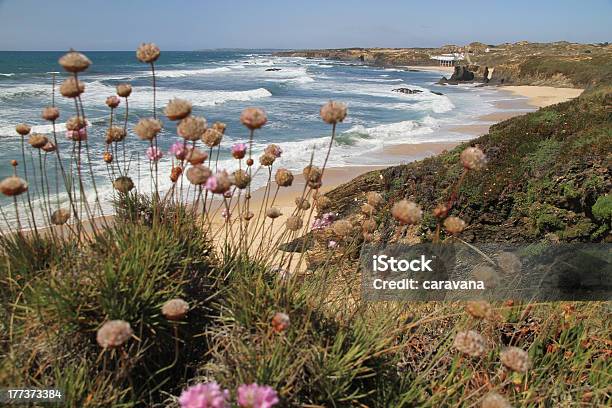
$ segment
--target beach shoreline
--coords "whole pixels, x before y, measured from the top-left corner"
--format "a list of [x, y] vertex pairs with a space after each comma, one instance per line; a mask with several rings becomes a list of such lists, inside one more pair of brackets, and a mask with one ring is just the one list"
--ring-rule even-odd
[[[372, 153], [382, 159], [381, 163], [373, 165], [354, 165], [339, 167], [328, 167], [325, 171], [325, 178], [321, 193], [326, 193], [370, 171], [401, 165], [431, 157], [452, 149], [460, 144], [487, 133], [490, 127], [496, 123], [536, 110], [541, 107], [565, 101], [578, 96], [583, 90], [568, 88], [557, 88], [537, 86], [494, 86], [500, 93], [500, 100], [495, 103], [497, 111], [473, 117], [469, 124], [444, 125], [435, 130], [431, 135], [432, 142], [389, 144], [383, 145], [382, 149]], [[295, 181], [291, 187], [279, 189], [274, 203], [283, 214], [275, 224], [276, 228], [282, 226], [287, 216], [291, 214], [295, 208], [295, 199], [301, 196], [304, 185], [302, 174], [295, 174]], [[253, 190], [250, 209], [256, 214], [265, 206], [265, 186]], [[422, 66], [405, 67], [406, 68], [439, 73], [452, 71], [453, 67]], [[96, 217], [92, 224], [99, 225], [113, 222], [114, 215], [107, 215], [103, 217]], [[221, 227], [225, 221], [218, 210], [212, 220], [215, 225]], [[438, 136], [453, 133], [463, 135], [452, 140], [440, 141]], [[91, 221], [87, 221], [87, 230], [91, 230]], [[51, 226], [42, 230], [57, 229]]]

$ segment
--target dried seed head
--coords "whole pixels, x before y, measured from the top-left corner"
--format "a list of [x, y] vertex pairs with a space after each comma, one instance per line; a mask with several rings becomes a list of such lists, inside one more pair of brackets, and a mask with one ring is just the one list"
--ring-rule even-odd
[[121, 97], [127, 98], [131, 95], [132, 89], [131, 85], [126, 83], [123, 83], [116, 86], [117, 95]]
[[66, 223], [69, 219], [70, 217], [70, 211], [66, 209], [60, 208], [52, 213], [51, 218], [51, 223], [55, 225], [62, 225]]
[[31, 127], [30, 126], [26, 124], [20, 123], [21, 124], [17, 124], [15, 128], [16, 132], [22, 136], [28, 135], [30, 133], [31, 129]]
[[502, 252], [497, 255], [496, 260], [497, 264], [503, 272], [510, 274], [516, 274], [520, 272], [522, 268], [522, 263], [519, 257], [513, 253], [509, 252]]
[[463, 220], [457, 217], [451, 216], [447, 218], [446, 218], [443, 223], [444, 227], [448, 233], [453, 234], [458, 234], [462, 232], [465, 228], [466, 224]]
[[290, 319], [288, 315], [284, 313], [280, 312], [276, 312], [271, 321], [271, 324], [273, 329], [276, 333], [280, 333], [285, 331], [290, 325]]
[[343, 103], [333, 101], [329, 101], [329, 102], [322, 106], [320, 110], [320, 115], [324, 122], [331, 124], [335, 124], [344, 120], [347, 114], [347, 105]]
[[240, 116], [240, 120], [242, 124], [251, 130], [259, 129], [266, 124], [267, 120], [266, 113], [262, 109], [253, 107], [248, 108], [244, 109]]
[[487, 288], [495, 288], [499, 283], [499, 277], [496, 271], [490, 266], [486, 264], [480, 264], [475, 267], [472, 271], [472, 276], [474, 279], [482, 281], [486, 289]]
[[466, 169], [471, 170], [479, 170], [483, 169], [486, 165], [487, 159], [485, 155], [481, 149], [474, 147], [468, 147], [461, 153], [460, 158], [462, 164]]
[[133, 334], [133, 332], [129, 323], [122, 320], [114, 320], [105, 322], [97, 332], [97, 343], [103, 348], [116, 348], [121, 346], [127, 342]]
[[170, 179], [173, 183], [176, 182], [181, 175], [183, 171], [181, 167], [178, 166], [171, 169], [170, 178]]
[[143, 43], [137, 48], [136, 55], [138, 60], [144, 63], [153, 63], [159, 58], [160, 54], [160, 49], [153, 43]]
[[43, 109], [42, 113], [42, 117], [44, 120], [51, 121], [55, 121], [60, 115], [59, 109], [56, 107], [52, 106], [48, 106]]
[[108, 107], [112, 109], [114, 109], [118, 107], [120, 103], [120, 100], [118, 96], [114, 95], [107, 97], [105, 102]]
[[381, 194], [377, 192], [371, 191], [366, 194], [367, 203], [373, 207], [376, 208], [380, 207], [384, 202], [384, 200]]
[[155, 138], [162, 128], [162, 124], [160, 120], [152, 118], [144, 118], [139, 120], [139, 121], [134, 128], [134, 132], [138, 135], [140, 139], [149, 141]]
[[22, 194], [28, 190], [28, 183], [24, 180], [19, 177], [15, 176], [10, 176], [0, 181], [0, 190], [4, 195], [11, 196], [16, 196]]
[[402, 200], [394, 204], [391, 212], [393, 217], [402, 224], [406, 225], [409, 224], [417, 224], [421, 222], [422, 218], [422, 211], [420, 207], [415, 203], [411, 201], [406, 200]]
[[264, 151], [266, 154], [270, 154], [274, 156], [277, 158], [281, 157], [282, 151], [282, 150], [278, 145], [274, 144], [269, 144], [264, 150]]
[[473, 317], [477, 319], [482, 319], [490, 317], [493, 313], [492, 308], [489, 302], [482, 300], [478, 300], [474, 301], [468, 301], [465, 308], [468, 313]]
[[208, 178], [206, 184], [206, 189], [216, 194], [223, 194], [231, 188], [231, 181], [226, 171], [221, 171], [215, 175]]
[[32, 134], [29, 139], [28, 142], [32, 147], [39, 149], [46, 145], [48, 143], [48, 139], [45, 135], [39, 134]]
[[372, 216], [373, 213], [374, 215], [375, 209], [376, 208], [368, 203], [364, 203], [361, 207], [361, 212], [364, 214], [368, 216]]
[[70, 77], [64, 80], [60, 86], [60, 92], [64, 97], [71, 98], [75, 98], [82, 94], [85, 90], [85, 84], [82, 82], [77, 80], [73, 77]]
[[239, 189], [245, 189], [250, 183], [251, 182], [251, 178], [247, 172], [241, 169], [237, 169], [232, 175], [233, 180], [233, 184]]
[[217, 121], [212, 126], [213, 129], [222, 134], [225, 134], [225, 129], [226, 131], [227, 126], [225, 123]]
[[494, 391], [487, 394], [484, 398], [481, 403], [481, 408], [513, 408], [510, 404], [504, 397]]
[[80, 117], [75, 116], [68, 119], [65, 125], [67, 130], [70, 131], [78, 131], [86, 127], [87, 125], [86, 121], [81, 117]]
[[266, 153], [261, 156], [260, 156], [259, 160], [261, 165], [264, 166], [272, 166], [276, 158], [274, 155]]
[[282, 213], [278, 207], [271, 207], [266, 210], [266, 216], [272, 219], [275, 219], [281, 216], [282, 214]]
[[447, 217], [449, 209], [448, 208], [445, 204], [440, 204], [436, 206], [432, 212], [435, 217], [441, 220]]
[[247, 159], [246, 162], [247, 166], [249, 166], [249, 167], [253, 165], [254, 163], [253, 159], [251, 158]]
[[177, 134], [186, 140], [191, 141], [196, 141], [203, 137], [203, 136], [207, 130], [207, 121], [202, 117], [188, 116], [182, 119], [177, 127]]
[[332, 201], [327, 196], [321, 195], [315, 200], [316, 208], [320, 211], [324, 211], [328, 209], [332, 206]]
[[[201, 185], [205, 184], [208, 179], [212, 174], [211, 170], [207, 167], [202, 165], [196, 165], [189, 168], [186, 173], [186, 176], [190, 183], [197, 185]], [[177, 168], [179, 167], [174, 167]]]
[[308, 210], [311, 206], [310, 202], [306, 199], [302, 197], [296, 197], [295, 200], [296, 207], [301, 210]]
[[345, 220], [339, 220], [335, 222], [334, 222], [332, 226], [332, 230], [337, 236], [341, 238], [345, 238], [352, 234], [353, 230], [353, 226], [349, 221]]
[[321, 187], [322, 181], [322, 177], [323, 173], [319, 167], [312, 165], [307, 165], [303, 170], [303, 175], [306, 181], [307, 185], [313, 189], [317, 189]]
[[57, 147], [53, 142], [49, 141], [42, 147], [42, 150], [48, 153], [54, 152], [57, 148]]
[[117, 178], [117, 179], [113, 181], [113, 186], [115, 189], [121, 193], [126, 194], [134, 188], [134, 184], [131, 178], [130, 178], [126, 176], [122, 176]]
[[365, 220], [362, 224], [362, 230], [367, 233], [372, 233], [376, 231], [377, 225], [375, 221], [371, 219], [367, 219], [369, 220]]
[[164, 303], [161, 310], [163, 315], [169, 320], [176, 321], [184, 319], [189, 309], [189, 304], [181, 298], [175, 298], [177, 299], [172, 299]]
[[254, 216], [254, 213], [250, 211], [248, 211], [243, 215], [243, 219], [246, 221], [250, 221]]
[[103, 158], [104, 162], [108, 163], [112, 163], [113, 159], [113, 156], [111, 152], [107, 151], [105, 153], [104, 151]]
[[83, 54], [73, 50], [71, 50], [65, 54], [59, 59], [59, 63], [65, 70], [69, 72], [76, 73], [84, 71], [91, 65], [91, 61]]
[[301, 218], [297, 216], [291, 216], [287, 218], [286, 223], [286, 228], [291, 231], [296, 231], [302, 228], [303, 224], [303, 222]]
[[207, 146], [211, 148], [218, 146], [221, 142], [222, 141], [223, 133], [222, 133], [218, 131], [213, 128], [207, 128], [202, 135], [201, 139], [203, 143]]
[[[165, 108], [165, 114], [170, 120], [174, 121], [183, 119], [190, 115], [192, 108], [192, 104], [188, 101], [179, 98], [175, 98], [170, 100]], [[201, 132], [198, 137], [201, 136]]]
[[292, 185], [294, 178], [294, 177], [291, 171], [287, 169], [283, 168], [279, 168], [276, 172], [275, 177], [276, 184], [282, 187], [288, 187]]
[[509, 347], [504, 350], [500, 352], [500, 360], [502, 364], [511, 370], [518, 372], [526, 372], [530, 368], [531, 364], [529, 357], [527, 352], [517, 347]]
[[481, 356], [485, 352], [486, 348], [485, 340], [478, 332], [470, 330], [457, 333], [453, 343], [453, 348], [465, 354], [470, 356], [475, 357]]
[[126, 133], [123, 127], [114, 126], [110, 128], [109, 128], [106, 133], [106, 138], [105, 140], [107, 144], [109, 144], [115, 142], [119, 142], [125, 139], [126, 135]]
[[196, 148], [191, 148], [187, 150], [187, 152], [185, 158], [190, 164], [195, 165], [204, 163], [204, 162], [208, 157], [208, 153], [202, 151]]

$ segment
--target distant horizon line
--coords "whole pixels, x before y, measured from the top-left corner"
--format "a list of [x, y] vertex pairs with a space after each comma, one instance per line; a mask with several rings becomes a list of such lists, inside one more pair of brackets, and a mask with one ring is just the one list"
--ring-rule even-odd
[[[174, 49], [162, 50], [162, 52], [189, 52], [212, 51], [260, 51], [264, 50], [269, 51], [308, 50], [336, 50], [359, 49], [431, 49], [440, 48], [448, 46], [466, 46], [474, 43], [478, 43], [490, 46], [497, 46], [511, 44], [516, 44], [524, 41], [534, 44], [547, 44], [564, 43], [586, 45], [599, 45], [610, 44], [610, 41], [588, 42], [575, 42], [564, 40], [559, 40], [546, 42], [522, 40], [518, 40], [513, 42], [508, 41], [495, 44], [478, 41], [473, 41], [464, 45], [449, 43], [436, 46], [404, 46], [400, 47], [384, 46], [358, 46], [336, 47], [286, 47], [282, 48], [272, 47], [218, 47], [190, 49]], [[5, 49], [0, 52], [66, 52], [70, 49], [55, 50], [23, 49]], [[81, 49], [78, 51], [87, 52], [135, 52], [135, 49], [97, 49], [91, 50]]]

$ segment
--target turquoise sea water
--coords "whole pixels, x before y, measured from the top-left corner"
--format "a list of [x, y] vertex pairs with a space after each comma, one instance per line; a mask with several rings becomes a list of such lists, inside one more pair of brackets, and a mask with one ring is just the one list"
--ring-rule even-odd
[[[229, 149], [233, 143], [247, 140], [248, 133], [238, 120], [241, 111], [248, 106], [259, 106], [266, 110], [270, 120], [263, 130], [256, 133], [255, 149], [259, 152], [269, 143], [281, 144], [284, 152], [279, 165], [298, 170], [308, 163], [312, 150], [322, 157], [329, 140], [330, 127], [320, 121], [318, 113], [320, 105], [331, 99], [347, 102], [350, 116], [339, 127], [339, 134], [329, 166], [380, 164], [389, 159], [379, 154], [386, 145], [463, 139], [467, 136], [447, 130], [453, 125], [473, 122], [476, 116], [496, 111], [495, 101], [509, 98], [490, 88], [441, 86], [433, 84], [441, 77], [441, 73], [371, 67], [346, 62], [299, 58], [274, 57], [269, 51], [240, 51], [164, 52], [156, 64], [158, 114], [163, 117], [162, 109], [169, 99], [176, 97], [191, 100], [194, 114], [206, 117], [209, 122], [220, 121], [229, 124], [220, 154], [222, 168], [234, 169], [236, 162], [230, 158]], [[41, 109], [52, 100], [51, 71], [62, 71], [57, 62], [62, 52], [0, 52], [0, 137], [3, 147], [0, 151], [0, 177], [11, 174], [10, 159], [20, 159], [20, 139], [14, 131], [15, 123], [25, 122], [34, 126], [34, 131], [49, 134], [52, 128], [40, 118]], [[80, 78], [87, 84], [83, 100], [87, 117], [90, 122], [89, 139], [93, 167], [101, 194], [108, 199], [112, 191], [102, 156], [109, 110], [104, 103], [106, 97], [114, 94], [117, 83], [129, 82], [134, 88], [130, 101], [129, 128], [140, 118], [151, 116], [152, 100], [151, 76], [148, 66], [137, 61], [133, 52], [88, 52], [93, 64]], [[132, 158], [131, 175], [139, 185], [137, 165], [141, 166], [141, 190], [148, 188], [149, 168], [143, 152], [149, 146], [132, 134], [126, 141], [128, 156]], [[165, 153], [174, 141], [179, 140], [174, 123], [166, 120], [158, 142]], [[61, 111], [60, 123], [74, 115], [74, 103], [56, 94], [56, 102]], [[167, 154], [160, 164], [162, 189], [170, 185], [168, 177], [171, 162]], [[60, 149], [67, 153], [72, 145], [60, 129]], [[391, 91], [401, 86], [424, 91], [410, 95]], [[37, 166], [36, 156], [29, 165], [31, 177]], [[0, 203], [5, 208], [11, 202], [2, 196]], [[47, 169], [48, 174], [55, 174], [50, 160]], [[116, 112], [122, 120], [123, 102]], [[58, 72], [58, 83], [67, 73]], [[445, 93], [438, 96], [430, 91]]]

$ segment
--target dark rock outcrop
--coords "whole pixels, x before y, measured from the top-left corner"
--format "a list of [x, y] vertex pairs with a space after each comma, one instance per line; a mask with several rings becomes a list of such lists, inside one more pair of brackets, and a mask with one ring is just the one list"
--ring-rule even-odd
[[449, 81], [470, 81], [474, 80], [474, 73], [467, 68], [469, 67], [463, 66], [455, 66], [454, 68], [454, 72], [451, 77]]
[[265, 71], [281, 71], [281, 69], [279, 68], [269, 68], [265, 69]]
[[395, 92], [407, 94], [415, 94], [424, 92], [422, 90], [405, 88], [396, 88], [398, 89], [394, 89], [391, 91]]

